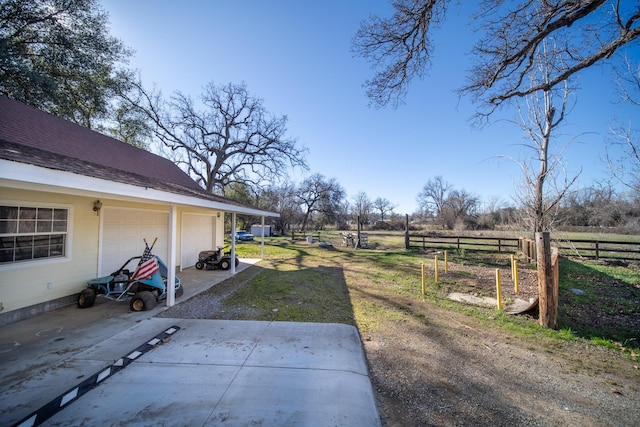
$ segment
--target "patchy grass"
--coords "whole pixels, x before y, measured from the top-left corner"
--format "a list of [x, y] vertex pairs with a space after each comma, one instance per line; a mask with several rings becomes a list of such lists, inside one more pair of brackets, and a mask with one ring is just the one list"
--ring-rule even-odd
[[[449, 262], [458, 268], [456, 274], [443, 275], [437, 284], [433, 277], [434, 254], [425, 255], [419, 251], [398, 249], [391, 236], [383, 235], [377, 247], [385, 246], [385, 250], [357, 250], [341, 247], [341, 234], [324, 233], [322, 240], [333, 242], [335, 250], [323, 249], [305, 242], [291, 242], [285, 238], [268, 238], [265, 245], [266, 260], [259, 264], [264, 270], [223, 303], [229, 306], [244, 307], [234, 318], [341, 323], [355, 324], [363, 335], [387, 322], [396, 323], [407, 317], [420, 318], [424, 304], [433, 304], [477, 318], [490, 327], [504, 328], [524, 335], [556, 340], [589, 339], [596, 343], [623, 350], [637, 359], [638, 337], [640, 330], [640, 269], [631, 267], [625, 268], [579, 262], [562, 258], [560, 266], [559, 315], [559, 331], [541, 328], [533, 316], [511, 316], [492, 308], [482, 308], [451, 302], [445, 296], [452, 290], [482, 294], [479, 284], [481, 275], [491, 286], [495, 269], [510, 270], [509, 254], [465, 251], [449, 253]], [[260, 241], [238, 243], [237, 252], [240, 257], [260, 257]], [[426, 296], [421, 293], [421, 266], [424, 262], [430, 270]], [[379, 237], [370, 235], [370, 243]], [[580, 296], [573, 289], [585, 291]]]
[[589, 263], [589, 264], [561, 258], [560, 264], [559, 311], [559, 326], [571, 330], [577, 335], [602, 343], [609, 342], [609, 346], [635, 347], [640, 349], [640, 276], [637, 268], [625, 267], [614, 267]]

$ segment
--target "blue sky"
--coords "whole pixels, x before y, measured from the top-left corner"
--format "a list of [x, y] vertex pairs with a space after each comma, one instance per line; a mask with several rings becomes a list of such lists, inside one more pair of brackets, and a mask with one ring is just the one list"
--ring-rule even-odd
[[[374, 74], [368, 64], [351, 53], [351, 41], [361, 22], [371, 14], [387, 14], [391, 9], [386, 0], [330, 0], [311, 2], [290, 0], [240, 1], [101, 0], [110, 20], [111, 33], [136, 52], [128, 65], [140, 71], [144, 85], [149, 88], [156, 84], [166, 97], [177, 90], [198, 99], [203, 87], [211, 81], [220, 84], [245, 82], [250, 92], [264, 100], [265, 107], [274, 114], [288, 116], [289, 135], [308, 148], [309, 172], [291, 172], [292, 179], [299, 182], [307, 175], [317, 173], [337, 180], [345, 189], [350, 200], [358, 191], [364, 191], [371, 200], [382, 196], [397, 206], [394, 212], [402, 214], [415, 212], [416, 197], [428, 180], [440, 175], [456, 189], [463, 189], [483, 200], [499, 199], [506, 205], [515, 205], [514, 198], [521, 183], [521, 171], [512, 158], [521, 160], [524, 156], [522, 131], [513, 124], [501, 120], [477, 130], [470, 121], [475, 109], [468, 99], [459, 99], [455, 91], [464, 84], [473, 35], [468, 26], [467, 11], [452, 3], [448, 20], [436, 34], [433, 66], [424, 79], [413, 82], [405, 104], [397, 108], [371, 109], [362, 84]], [[588, 186], [609, 176], [601, 160], [609, 122], [615, 116], [627, 121], [638, 111], [612, 103], [616, 98], [607, 70], [597, 67], [583, 74], [578, 82], [581, 88], [574, 96], [576, 103], [555, 146], [562, 147], [570, 140], [575, 140], [564, 153], [570, 175], [582, 170], [580, 185]], [[517, 117], [515, 110], [504, 110], [500, 116], [509, 119]], [[637, 47], [633, 53], [636, 59], [640, 55]]]

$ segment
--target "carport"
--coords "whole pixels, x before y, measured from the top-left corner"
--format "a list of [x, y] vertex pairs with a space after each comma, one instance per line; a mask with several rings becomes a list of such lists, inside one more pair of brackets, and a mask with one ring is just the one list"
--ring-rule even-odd
[[[260, 217], [263, 225], [266, 217], [277, 217], [278, 214], [250, 206], [207, 192], [172, 161], [0, 95], [0, 216], [2, 247], [0, 262], [0, 325], [15, 322], [46, 311], [72, 304], [89, 279], [106, 275], [118, 268], [128, 258], [140, 255], [144, 247], [143, 238], [151, 242], [158, 237], [153, 253], [163, 258], [168, 268], [168, 283], [173, 284], [175, 273], [184, 267], [183, 263], [195, 262], [194, 253], [224, 245], [224, 218], [231, 214], [231, 229], [235, 230], [237, 214]], [[56, 212], [61, 218], [52, 228], [51, 212]], [[174, 305], [173, 292], [169, 292], [166, 305]], [[231, 250], [235, 256], [235, 243], [232, 238]], [[202, 224], [208, 224], [204, 234]]]

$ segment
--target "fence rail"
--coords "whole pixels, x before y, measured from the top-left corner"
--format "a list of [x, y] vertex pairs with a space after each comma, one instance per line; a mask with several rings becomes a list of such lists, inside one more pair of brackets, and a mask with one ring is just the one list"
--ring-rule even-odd
[[519, 247], [519, 238], [513, 238], [476, 236], [461, 236], [431, 235], [426, 236], [416, 235], [409, 235], [408, 241], [410, 247], [418, 247], [424, 249], [463, 249], [497, 251], [501, 252], [506, 251], [516, 252]]
[[[522, 252], [528, 259], [535, 260], [536, 254], [535, 241], [523, 237], [517, 238], [499, 237], [448, 235], [408, 235], [408, 247], [427, 249], [456, 249], [479, 250], [506, 252]], [[552, 237], [552, 244], [558, 248], [561, 255], [576, 256], [595, 259], [632, 260], [640, 261], [640, 241], [620, 241], [577, 239], [556, 239]]]

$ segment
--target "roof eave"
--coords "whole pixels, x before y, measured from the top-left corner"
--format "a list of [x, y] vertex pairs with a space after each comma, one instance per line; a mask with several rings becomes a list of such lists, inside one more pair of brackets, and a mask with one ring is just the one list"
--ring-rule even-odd
[[143, 187], [96, 178], [69, 172], [42, 167], [9, 160], [0, 159], [0, 179], [3, 185], [11, 188], [26, 189], [99, 198], [106, 198], [155, 204], [172, 204], [219, 210], [232, 213], [272, 217], [280, 217], [278, 213], [217, 201], [155, 189], [148, 187]]

